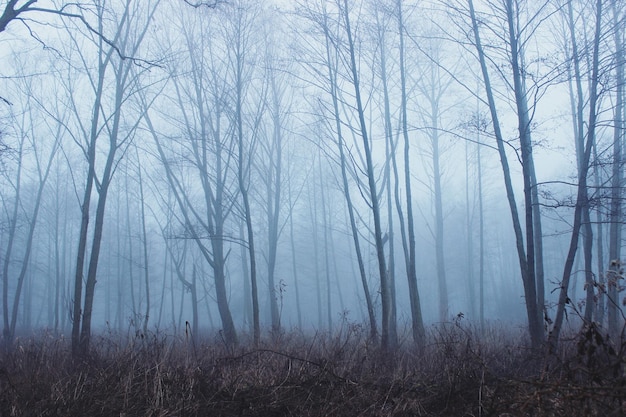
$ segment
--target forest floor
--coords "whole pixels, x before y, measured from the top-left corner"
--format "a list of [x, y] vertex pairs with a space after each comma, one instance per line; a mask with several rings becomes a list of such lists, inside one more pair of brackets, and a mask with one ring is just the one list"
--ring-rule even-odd
[[287, 333], [261, 342], [259, 346], [243, 343], [238, 348], [229, 348], [217, 340], [196, 342], [159, 333], [147, 335], [138, 333], [122, 342], [113, 333], [94, 337], [90, 356], [73, 359], [67, 339], [47, 335], [17, 340], [12, 351], [0, 355], [0, 417], [21, 416], [426, 416], [626, 416], [625, 346], [613, 347], [592, 327], [562, 341], [559, 352], [554, 354], [530, 352], [524, 334], [493, 327], [478, 338], [478, 331], [460, 323], [431, 327], [427, 343], [419, 350], [406, 338], [395, 351], [385, 353], [368, 340], [365, 330], [360, 325], [347, 324], [334, 335]]

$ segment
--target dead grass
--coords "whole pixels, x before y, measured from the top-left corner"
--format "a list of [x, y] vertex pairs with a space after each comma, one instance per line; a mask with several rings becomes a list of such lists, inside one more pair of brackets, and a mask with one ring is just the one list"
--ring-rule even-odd
[[605, 416], [626, 414], [626, 379], [624, 375], [624, 346], [614, 347], [594, 328], [563, 342], [561, 351], [551, 355], [532, 353], [526, 347], [522, 333], [516, 334], [493, 327], [482, 338], [470, 327], [455, 323], [432, 328], [428, 343], [420, 350], [404, 340], [394, 352], [382, 352], [365, 337], [366, 332], [357, 325], [346, 325], [337, 334], [304, 336], [295, 332], [264, 341], [260, 347], [245, 345], [230, 349], [218, 341], [194, 343], [163, 334], [139, 335], [124, 342], [110, 334], [95, 339], [89, 358], [72, 359], [67, 339], [46, 335], [17, 341], [13, 350], [0, 358], [0, 417], [19, 416], [434, 416]]

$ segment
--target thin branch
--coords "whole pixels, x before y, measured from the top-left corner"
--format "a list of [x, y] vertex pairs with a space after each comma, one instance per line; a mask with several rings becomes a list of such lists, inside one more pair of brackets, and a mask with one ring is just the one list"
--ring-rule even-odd
[[222, 3], [226, 3], [226, 0], [201, 1], [197, 1], [183, 0], [186, 4], [192, 7], [197, 8], [203, 7], [212, 8], [216, 8], [217, 6], [218, 5]]
[[[28, 12], [37, 12], [51, 14], [80, 20], [89, 31], [96, 35], [112, 48], [113, 48], [120, 58], [124, 60], [128, 59], [132, 61], [137, 65], [160, 66], [154, 62], [130, 56], [126, 56], [113, 41], [107, 38], [106, 36], [91, 25], [82, 14], [65, 11], [68, 7], [74, 6], [81, 8], [80, 4], [74, 3], [69, 3], [64, 5], [59, 9], [53, 9], [37, 7], [30, 7], [38, 0], [30, 0], [21, 7], [16, 9], [14, 8], [18, 0], [10, 0], [6, 6], [0, 18], [0, 32], [4, 31], [9, 23], [14, 20], [19, 20], [25, 23], [25, 20], [20, 16]], [[200, 2], [197, 7], [207, 2]], [[221, 0], [215, 0], [216, 5]], [[185, 0], [186, 3], [191, 4], [188, 0]], [[34, 37], [40, 42], [40, 38]]]

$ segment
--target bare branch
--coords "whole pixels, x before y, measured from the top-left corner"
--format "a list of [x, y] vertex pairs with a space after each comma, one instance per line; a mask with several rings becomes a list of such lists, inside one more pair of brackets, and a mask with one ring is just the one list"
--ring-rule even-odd
[[160, 65], [150, 61], [130, 56], [125, 55], [114, 42], [101, 33], [88, 22], [83, 15], [64, 11], [67, 5], [58, 10], [32, 7], [27, 10], [32, 11], [38, 11], [38, 12], [54, 14], [59, 16], [71, 18], [80, 20], [88, 30], [97, 36], [108, 45], [115, 50], [120, 59], [126, 60], [127, 59], [138, 65], [144, 65], [161, 67]]
[[31, 10], [30, 6], [38, 0], [29, 0], [22, 6], [16, 9], [15, 7], [18, 1], [19, 0], [9, 0], [0, 18], [0, 32], [4, 31], [9, 23], [17, 18], [20, 14]]
[[[4, 31], [9, 23], [15, 20], [19, 20], [25, 23], [23, 14], [33, 12], [37, 12], [55, 15], [80, 20], [88, 30], [97, 36], [108, 45], [113, 48], [120, 58], [132, 60], [136, 65], [160, 66], [153, 62], [125, 55], [113, 41], [109, 39], [90, 24], [82, 14], [65, 11], [72, 6], [82, 9], [81, 5], [77, 3], [68, 3], [57, 9], [53, 9], [38, 7], [32, 7], [38, 0], [29, 0], [23, 5], [16, 9], [17, 0], [9, 0], [0, 18], [0, 33]], [[187, 0], [183, 0], [187, 3], [195, 7], [199, 7], [205, 5], [208, 7], [214, 7], [223, 0], [216, 0], [209, 4], [209, 2], [199, 2], [196, 6]], [[43, 43], [43, 41], [33, 34], [29, 27], [31, 34], [38, 42]]]
[[196, 8], [205, 7], [210, 8], [214, 8], [221, 3], [226, 3], [226, 0], [201, 1], [197, 1], [183, 0], [186, 4], [192, 7]]

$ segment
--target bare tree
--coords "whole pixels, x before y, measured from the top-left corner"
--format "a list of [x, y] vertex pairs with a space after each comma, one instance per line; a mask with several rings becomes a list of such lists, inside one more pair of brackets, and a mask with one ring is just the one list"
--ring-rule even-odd
[[[555, 320], [549, 339], [551, 348], [555, 349], [559, 339], [564, 317], [566, 304], [570, 302], [568, 290], [582, 226], [584, 221], [589, 221], [588, 209], [589, 203], [587, 180], [589, 169], [589, 164], [597, 127], [598, 110], [597, 106], [599, 98], [598, 91], [599, 59], [602, 30], [602, 19], [603, 9], [601, 0], [597, 0], [595, 8], [595, 21], [592, 54], [591, 75], [589, 89], [589, 103], [586, 135], [582, 136], [582, 132], [578, 131], [578, 146], [583, 146], [579, 162], [577, 193], [572, 233], [568, 253], [564, 267]], [[586, 264], [590, 253], [585, 256], [586, 268], [591, 266]], [[587, 284], [592, 287], [587, 289], [588, 295], [593, 289], [593, 285]], [[580, 120], [577, 127], [582, 128]], [[589, 235], [585, 239], [592, 239]], [[578, 83], [581, 77], [577, 76]], [[586, 233], [590, 233], [589, 227]], [[591, 248], [585, 249], [590, 252]], [[579, 103], [578, 108], [583, 105]], [[592, 242], [588, 242], [589, 247]], [[581, 141], [584, 136], [584, 142]]]
[[[400, 219], [406, 266], [412, 317], [413, 340], [418, 344], [423, 344], [425, 333], [421, 308], [421, 303], [417, 286], [417, 266], [416, 253], [415, 230], [413, 215], [413, 209], [410, 165], [410, 145], [408, 133], [407, 90], [405, 55], [405, 42], [404, 38], [405, 30], [401, 0], [397, 1], [397, 10], [399, 34], [400, 66], [401, 88], [401, 126], [404, 143], [404, 168], [405, 175], [404, 179], [406, 206], [406, 216], [407, 220], [405, 237], [405, 227], [401, 217]], [[401, 212], [400, 205], [397, 205], [399, 215]]]
[[149, 253], [148, 247], [149, 245], [146, 224], [146, 199], [144, 193], [144, 185], [141, 160], [137, 147], [135, 147], [137, 159], [137, 179], [139, 187], [140, 216], [143, 265], [142, 265], [145, 290], [145, 301], [146, 299], [145, 311], [142, 322], [142, 329], [144, 334], [147, 334], [149, 321], [151, 304], [150, 293]]
[[356, 58], [356, 48], [350, 16], [351, 10], [348, 6], [347, 0], [343, 0], [343, 5], [338, 4], [340, 13], [345, 25], [343, 29], [347, 37], [347, 49], [348, 69], [351, 74], [351, 81], [354, 91], [360, 136], [362, 140], [362, 147], [365, 158], [365, 167], [369, 196], [369, 202], [374, 222], [374, 238], [379, 271], [382, 311], [381, 344], [384, 350], [395, 344], [389, 337], [389, 326], [391, 310], [391, 300], [389, 288], [385, 253], [383, 240], [381, 214], [378, 191], [374, 170], [374, 166], [364, 107], [361, 92], [359, 71]]
[[[343, 41], [340, 33], [342, 22], [332, 18], [326, 4], [322, 3], [308, 2], [302, 6], [300, 13], [319, 31], [314, 34], [321, 37], [322, 46], [318, 56], [313, 57], [307, 67], [321, 83], [320, 88], [327, 93], [331, 102], [329, 111], [332, 115], [329, 129], [333, 130], [332, 135], [336, 137], [334, 144], [337, 146], [336, 159], [340, 169], [341, 177], [340, 181], [348, 213], [351, 234], [358, 266], [360, 279], [364, 294], [369, 322], [370, 335], [373, 339], [378, 335], [373, 298], [369, 288], [361, 238], [362, 231], [358, 227], [359, 215], [356, 203], [352, 195], [350, 178], [355, 181], [360, 191], [361, 183], [357, 173], [362, 171], [356, 165], [353, 147], [348, 143], [347, 139], [352, 131], [351, 127], [344, 128], [345, 121], [342, 111], [346, 105], [342, 100], [343, 93], [340, 81], [345, 75], [339, 72], [344, 59], [349, 61], [345, 50], [340, 47]], [[303, 44], [313, 41], [303, 36]], [[313, 46], [305, 52], [310, 53], [317, 50]], [[318, 62], [322, 62], [319, 70], [314, 64]], [[342, 8], [341, 4], [337, 3], [337, 8]], [[315, 102], [316, 108], [320, 104]]]
[[[237, 179], [243, 207], [242, 213], [246, 227], [246, 240], [248, 252], [252, 305], [254, 343], [258, 345], [260, 338], [260, 326], [257, 269], [257, 256], [255, 246], [255, 237], [249, 191], [254, 152], [257, 146], [258, 124], [265, 107], [265, 92], [261, 93], [260, 102], [257, 114], [253, 119], [251, 128], [244, 131], [244, 124], [248, 124], [244, 114], [245, 110], [244, 106], [248, 103], [248, 91], [252, 78], [253, 56], [254, 46], [252, 42], [255, 22], [258, 11], [244, 1], [238, 1], [226, 22], [226, 40], [232, 47], [228, 56], [233, 77], [234, 101], [234, 119], [237, 155], [236, 161], [237, 167]], [[268, 278], [272, 324], [273, 329], [277, 331], [280, 327], [278, 309], [272, 273]]]
[[620, 327], [618, 291], [621, 285], [619, 280], [623, 278], [623, 264], [621, 260], [621, 250], [623, 214], [624, 160], [623, 148], [626, 128], [624, 119], [625, 113], [624, 97], [626, 91], [624, 87], [625, 67], [624, 59], [626, 59], [624, 33], [624, 26], [625, 16], [623, 7], [618, 7], [615, 2], [610, 2], [613, 16], [612, 26], [615, 48], [616, 97], [614, 111], [613, 154], [611, 184], [611, 194], [609, 218], [609, 263], [607, 271], [608, 297], [608, 325], [609, 333], [614, 340], [618, 340]]
[[[574, 74], [568, 74], [571, 76], [569, 82], [570, 90], [574, 90], [571, 84], [575, 84], [575, 91], [570, 91], [570, 99], [572, 103], [572, 116], [575, 145], [577, 161], [577, 168], [580, 173], [583, 170], [585, 141], [585, 122], [584, 108], [587, 100], [584, 96], [582, 81], [584, 76], [581, 72], [581, 63], [583, 60], [583, 55], [579, 49], [574, 20], [573, 5], [571, 1], [566, 5], [567, 13], [567, 26], [569, 30], [569, 41], [572, 54], [571, 60], [573, 64]], [[591, 322], [593, 308], [595, 303], [594, 298], [594, 292], [592, 264], [592, 253], [593, 237], [590, 213], [590, 206], [588, 202], [582, 208], [582, 240], [584, 260], [585, 282], [585, 288], [587, 294], [584, 317], [587, 322]], [[596, 146], [592, 143], [592, 149]]]
[[276, 272], [278, 259], [279, 240], [286, 221], [285, 216], [291, 216], [291, 212], [285, 212], [284, 190], [285, 172], [285, 151], [288, 139], [287, 132], [287, 126], [291, 104], [293, 100], [290, 96], [291, 91], [287, 75], [290, 71], [290, 64], [281, 54], [277, 39], [285, 34], [275, 27], [277, 22], [276, 16], [267, 16], [263, 29], [265, 36], [264, 66], [267, 70], [263, 82], [267, 85], [261, 89], [266, 92], [266, 121], [262, 122], [258, 144], [258, 148], [256, 164], [259, 178], [265, 187], [265, 195], [261, 202], [266, 216], [267, 228], [267, 277], [269, 289], [271, 322], [273, 331], [278, 332], [281, 327], [280, 308], [278, 304], [279, 288], [276, 277]]
[[[374, 11], [376, 22], [375, 44], [379, 52], [378, 56], [380, 77], [382, 87], [383, 113], [385, 140], [385, 154], [386, 160], [384, 176], [386, 180], [385, 185], [388, 225], [387, 239], [388, 253], [388, 279], [391, 302], [391, 310], [389, 320], [389, 339], [395, 343], [397, 339], [397, 303], [395, 277], [396, 276], [395, 257], [394, 208], [400, 210], [399, 215], [402, 219], [401, 206], [394, 206], [394, 197], [399, 199], [398, 190], [399, 186], [397, 166], [397, 142], [394, 138], [394, 128], [392, 120], [391, 99], [388, 58], [389, 43], [387, 34], [393, 30], [394, 16], [389, 14], [385, 2], [380, 2], [374, 5]], [[391, 174], [392, 167], [395, 175]], [[405, 226], [401, 223], [401, 228]]]
[[[537, 281], [537, 276], [541, 277], [542, 273], [537, 274], [536, 261], [538, 253], [536, 243], [540, 236], [536, 236], [536, 225], [538, 213], [533, 207], [538, 203], [533, 187], [534, 171], [531, 134], [531, 113], [529, 105], [529, 95], [524, 76], [528, 71], [524, 64], [524, 47], [526, 43], [525, 36], [530, 36], [541, 21], [541, 12], [546, 6], [545, 2], [538, 6], [539, 12], [532, 14], [531, 21], [524, 23], [520, 21], [519, 3], [509, 0], [505, 0], [498, 5], [490, 1], [489, 6], [493, 8], [495, 15], [503, 19], [502, 27], [488, 25], [481, 17], [480, 24], [472, 0], [468, 0], [468, 14], [472, 27], [472, 41], [478, 57], [491, 116], [492, 127], [495, 135], [502, 167], [507, 196], [516, 238], [516, 246], [525, 296], [527, 316], [532, 347], [538, 348], [545, 338], [542, 323], [542, 306], [539, 306], [537, 286], [543, 286], [543, 282]], [[497, 37], [507, 42], [506, 59], [511, 69], [512, 83], [506, 80], [514, 96], [517, 116], [524, 191], [524, 208], [525, 231], [523, 232], [513, 188], [504, 137], [500, 125], [500, 121], [487, 61], [493, 58], [488, 57], [481, 39], [481, 27], [494, 32]], [[543, 84], [536, 84], [536, 89]]]
[[[442, 123], [442, 115], [452, 111], [444, 102], [445, 97], [450, 95], [450, 88], [455, 79], [440, 68], [444, 65], [444, 58], [441, 52], [443, 44], [435, 39], [442, 36], [429, 29], [420, 47], [427, 57], [424, 64], [420, 68], [420, 77], [416, 82], [417, 89], [421, 94], [417, 103], [420, 113], [420, 118], [430, 141], [430, 153], [432, 189], [435, 223], [434, 231], [437, 278], [439, 297], [439, 319], [442, 323], [448, 320], [449, 311], [448, 288], [446, 270], [446, 260], [444, 246], [444, 221], [443, 186], [445, 166], [444, 164], [446, 147], [441, 142], [441, 132], [446, 130]], [[450, 71], [457, 71], [450, 64]], [[452, 103], [452, 107], [459, 104]]]
[[[122, 115], [124, 105], [140, 88], [139, 81], [143, 71], [136, 71], [135, 63], [122, 57], [128, 55], [137, 56], [159, 2], [158, 0], [144, 5], [126, 3], [121, 15], [112, 14], [110, 9], [97, 6], [99, 31], [103, 32], [108, 22], [113, 19], [114, 40], [117, 46], [113, 46], [97, 36], [92, 39], [95, 50], [97, 63], [95, 72], [91, 73], [90, 59], [87, 51], [80, 51], [81, 46], [76, 36], [71, 36], [72, 42], [78, 48], [81, 61], [85, 66], [85, 70], [90, 76], [93, 98], [92, 116], [89, 125], [84, 124], [76, 100], [72, 101], [77, 127], [74, 137], [83, 152], [87, 162], [88, 170], [81, 207], [82, 215], [75, 274], [73, 310], [72, 345], [74, 354], [85, 354], [89, 348], [91, 333], [91, 322], [95, 293], [96, 279], [104, 226], [105, 210], [108, 193], [119, 156], [118, 151], [124, 152], [131, 141], [140, 118], [137, 114], [134, 122], [127, 122], [129, 126], [122, 126], [124, 119]], [[83, 300], [83, 270], [85, 264], [91, 201], [94, 185], [98, 196]], [[108, 140], [108, 149], [105, 155], [104, 167], [101, 172], [96, 172], [98, 140], [105, 134]], [[107, 103], [108, 71], [112, 71], [112, 95], [111, 102]], [[116, 54], [118, 50], [123, 52], [121, 56]], [[69, 94], [78, 94], [77, 90]]]
[[[46, 158], [44, 147], [41, 141], [41, 133], [34, 130], [36, 116], [34, 109], [37, 100], [32, 92], [33, 86], [29, 83], [26, 87], [29, 102], [26, 106], [27, 110], [21, 118], [17, 156], [16, 178], [14, 182], [14, 192], [12, 208], [10, 216], [6, 250], [4, 255], [2, 271], [2, 303], [4, 323], [3, 333], [5, 349], [10, 349], [15, 335], [17, 319], [19, 311], [21, 296], [33, 249], [33, 241], [45, 187], [58, 149], [61, 143], [63, 128], [62, 122], [55, 123], [56, 126], [50, 126], [54, 140], [49, 150]], [[17, 237], [19, 217], [26, 204], [23, 194], [24, 180], [24, 158], [28, 148], [32, 149], [35, 159], [36, 183], [36, 189], [31, 210], [23, 221], [27, 224], [24, 251], [21, 258], [19, 271], [16, 275], [11, 311], [9, 314], [9, 295], [10, 265], [15, 260], [14, 243]]]
[[[190, 14], [181, 9], [180, 26], [184, 48], [176, 62], [172, 62], [170, 69], [174, 91], [171, 97], [161, 94], [167, 103], [179, 112], [160, 113], [158, 120], [173, 123], [176, 133], [167, 135], [157, 129], [150, 115], [146, 112], [144, 119], [148, 131], [152, 137], [178, 209], [182, 231], [178, 238], [193, 240], [204, 260], [211, 268], [217, 306], [222, 324], [224, 340], [229, 345], [238, 345], [238, 337], [229, 305], [226, 270], [230, 241], [235, 239], [228, 232], [228, 221], [233, 211], [238, 181], [236, 165], [233, 155], [237, 155], [236, 119], [229, 114], [229, 108], [235, 108], [235, 102], [227, 99], [231, 91], [225, 72], [228, 65], [224, 42], [213, 25], [206, 24], [203, 19], [209, 19], [213, 22], [226, 16]], [[143, 107], [148, 108], [151, 104], [143, 97]], [[201, 276], [199, 282], [206, 283], [206, 279]]]

